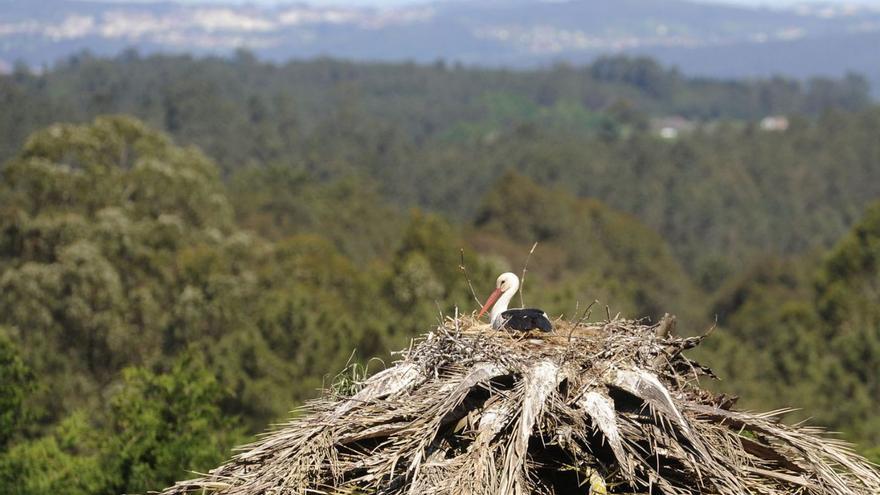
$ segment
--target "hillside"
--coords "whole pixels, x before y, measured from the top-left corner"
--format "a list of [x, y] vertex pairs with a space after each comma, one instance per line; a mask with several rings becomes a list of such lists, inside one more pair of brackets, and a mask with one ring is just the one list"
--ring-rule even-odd
[[[146, 491], [168, 485], [191, 469], [202, 471], [220, 462], [231, 447], [333, 381], [326, 373], [346, 367], [354, 379], [380, 364], [369, 359], [400, 348], [443, 313], [466, 312], [476, 304], [459, 268], [461, 247], [470, 277], [481, 294], [500, 271], [520, 269], [532, 238], [540, 240], [524, 290], [526, 301], [572, 319], [600, 297], [593, 319], [619, 311], [658, 318], [664, 309], [679, 311], [684, 325], [706, 329], [714, 313], [724, 324], [704, 358], [730, 379], [721, 384], [731, 393], [744, 393], [751, 406], [802, 405], [867, 451], [880, 440], [876, 417], [876, 384], [870, 377], [876, 359], [876, 211], [871, 212], [816, 270], [808, 257], [796, 265], [806, 278], [756, 267], [754, 280], [736, 278], [738, 286], [721, 288], [716, 309], [705, 311], [706, 298], [679, 265], [663, 238], [631, 217], [594, 200], [578, 199], [561, 190], [548, 190], [521, 176], [505, 175], [488, 195], [476, 221], [464, 231], [429, 213], [402, 214], [371, 192], [344, 181], [321, 182], [290, 168], [269, 167], [234, 177], [228, 193], [215, 164], [196, 149], [178, 147], [166, 136], [126, 117], [104, 117], [86, 125], [56, 125], [34, 134], [16, 157], [3, 168], [0, 212], [0, 397], [8, 407], [0, 425], [0, 482], [15, 495], [55, 492], [79, 495]], [[503, 207], [512, 189], [529, 197], [516, 210]]]
[[[790, 404], [798, 401], [806, 410], [792, 414], [795, 419], [811, 419], [840, 428], [855, 428], [851, 437], [872, 444], [880, 443], [880, 422], [876, 415], [876, 397], [880, 396], [880, 383], [871, 371], [880, 365], [880, 313], [877, 308], [880, 271], [880, 204], [874, 204], [865, 214], [862, 220], [827, 253], [791, 259], [769, 258], [742, 274], [720, 291], [712, 310], [729, 330], [710, 343], [713, 356], [728, 356], [716, 370], [730, 379], [722, 388], [744, 394], [746, 408], [765, 404]], [[744, 360], [750, 361], [748, 368], [738, 365]]]
[[[329, 387], [340, 394], [393, 361], [391, 354], [436, 325], [441, 315], [469, 315], [502, 271], [521, 272], [534, 243], [522, 292], [524, 305], [542, 307], [560, 321], [584, 318], [586, 325], [635, 317], [648, 329], [666, 312], [678, 314], [680, 327], [693, 334], [715, 326], [712, 338], [692, 352], [725, 379], [712, 388], [741, 397], [743, 409], [805, 408], [779, 414], [789, 424], [811, 416], [876, 461], [880, 459], [877, 370], [880, 365], [880, 206], [880, 109], [870, 103], [864, 81], [856, 77], [799, 82], [785, 79], [730, 81], [691, 78], [648, 59], [606, 58], [588, 66], [519, 71], [408, 64], [357, 64], [332, 60], [267, 64], [242, 51], [232, 60], [128, 54], [114, 59], [76, 56], [42, 75], [22, 70], [0, 77], [0, 384], [0, 484], [9, 495], [112, 495], [156, 490], [222, 463], [232, 449]], [[769, 109], [785, 116], [785, 129], [760, 124]], [[657, 122], [688, 122], [676, 135], [663, 134]]]
[[[459, 268], [461, 248], [465, 247], [468, 272], [481, 293], [500, 271], [517, 269], [526, 251], [488, 256], [474, 253], [460, 230], [434, 214], [401, 213], [384, 205], [381, 198], [346, 183], [322, 183], [278, 169], [264, 171], [288, 196], [274, 196], [258, 175], [235, 183], [232, 196], [220, 180], [218, 167], [197, 149], [178, 147], [167, 137], [128, 117], [102, 117], [87, 125], [54, 125], [33, 134], [19, 154], [3, 168], [0, 196], [0, 374], [0, 397], [11, 405], [0, 430], [0, 480], [13, 493], [115, 493], [151, 490], [180, 477], [186, 466], [207, 466], [220, 461], [233, 443], [284, 416], [292, 405], [309, 398], [352, 359], [360, 366], [373, 366], [436, 320], [438, 309], [453, 315], [456, 306], [467, 312], [475, 303]], [[613, 306], [647, 315], [662, 304], [685, 311], [695, 303], [684, 298], [695, 291], [660, 239], [635, 220], [597, 203], [567, 198], [573, 229], [603, 228], [607, 237], [590, 244], [590, 255], [603, 260], [604, 271], [586, 270], [578, 248], [553, 239], [533, 257], [534, 266], [576, 269], [578, 286], [561, 287], [542, 271], [535, 271], [528, 282], [528, 301], [569, 315], [599, 296], [614, 298]], [[627, 277], [640, 272], [652, 283], [643, 287], [600, 284], [603, 277]], [[511, 247], [515, 241], [487, 226], [467, 235], [488, 236]], [[631, 240], [645, 237], [661, 245], [645, 246]], [[588, 210], [594, 218], [588, 223], [576, 214]], [[247, 227], [267, 227], [264, 236]]]
[[677, 0], [573, 1], [549, 2], [535, 0], [459, 2], [445, 1], [382, 9], [290, 3], [264, 7], [257, 3], [239, 5], [221, 2], [191, 4], [169, 1], [110, 3], [64, 0], [51, 0], [34, 9], [29, 2], [0, 2], [0, 67], [10, 68], [18, 59], [38, 68], [82, 50], [113, 56], [132, 46], [146, 53], [181, 53], [230, 55], [237, 48], [247, 48], [268, 59], [279, 61], [305, 57], [330, 56], [365, 61], [414, 61], [429, 63], [439, 59], [478, 66], [537, 67], [564, 60], [581, 64], [607, 54], [648, 54], [691, 73], [717, 77], [772, 76], [779, 74], [795, 77], [840, 76], [853, 70], [880, 81], [880, 67], [871, 55], [871, 40], [877, 38], [880, 11], [848, 4], [803, 5], [782, 9], [747, 8]]
[[[734, 81], [693, 79], [646, 59], [606, 58], [588, 66], [522, 72], [421, 65], [355, 64], [329, 60], [271, 65], [242, 52], [234, 61], [180, 57], [143, 57], [130, 53], [114, 60], [77, 56], [44, 75], [21, 73], [0, 77], [0, 97], [7, 111], [0, 115], [0, 158], [12, 156], [31, 130], [58, 120], [85, 121], [103, 113], [130, 113], [171, 134], [182, 144], [195, 144], [217, 159], [226, 177], [268, 165], [289, 168], [321, 181], [344, 179], [375, 183], [377, 192], [398, 208], [419, 207], [441, 213], [464, 226], [477, 215], [481, 198], [509, 169], [527, 176], [544, 186], [559, 186], [578, 196], [595, 198], [632, 215], [663, 236], [677, 258], [700, 284], [712, 288], [758, 253], [792, 253], [829, 245], [855, 221], [866, 204], [878, 194], [876, 156], [877, 111], [871, 108], [865, 82], [857, 77], [801, 83], [782, 79]], [[656, 120], [671, 116], [685, 118], [693, 128], [672, 142], [658, 137]], [[762, 132], [756, 123], [770, 112], [790, 115], [791, 128], [785, 133]], [[621, 195], [621, 183], [631, 190]]]

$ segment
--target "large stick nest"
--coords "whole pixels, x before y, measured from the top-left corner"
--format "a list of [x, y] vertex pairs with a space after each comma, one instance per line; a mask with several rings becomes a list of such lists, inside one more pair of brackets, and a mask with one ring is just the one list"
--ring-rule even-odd
[[322, 493], [437, 494], [615, 493], [624, 494], [880, 494], [880, 473], [841, 441], [827, 437], [818, 428], [784, 425], [778, 418], [784, 411], [755, 414], [731, 409], [732, 401], [699, 388], [698, 379], [712, 372], [681, 354], [700, 343], [703, 337], [682, 338], [666, 335], [659, 326], [616, 319], [599, 324], [579, 325], [557, 321], [555, 334], [507, 334], [467, 319], [451, 320], [413, 343], [396, 364], [360, 383], [358, 391], [345, 397], [329, 394], [308, 404], [296, 418], [243, 450], [226, 464], [200, 478], [179, 483], [163, 492], [168, 495], [194, 491], [233, 495]]

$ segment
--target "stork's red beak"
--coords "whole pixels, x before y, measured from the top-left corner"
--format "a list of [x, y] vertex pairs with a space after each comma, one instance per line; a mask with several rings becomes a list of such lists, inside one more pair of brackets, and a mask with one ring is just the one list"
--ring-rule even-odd
[[492, 306], [500, 296], [502, 292], [501, 288], [496, 288], [489, 297], [486, 302], [481, 309], [478, 318], [480, 318], [488, 309], [492, 307]]

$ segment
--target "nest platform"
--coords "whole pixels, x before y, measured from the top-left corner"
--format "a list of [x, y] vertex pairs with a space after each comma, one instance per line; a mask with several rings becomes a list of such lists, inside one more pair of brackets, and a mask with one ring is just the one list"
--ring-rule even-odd
[[704, 337], [675, 337], [663, 325], [618, 319], [589, 324], [556, 321], [554, 334], [496, 332], [469, 318], [452, 319], [412, 343], [394, 365], [357, 384], [348, 396], [328, 394], [307, 404], [294, 419], [240, 450], [230, 461], [199, 478], [180, 482], [162, 493], [171, 495], [195, 492], [229, 495], [343, 494], [662, 494], [875, 495], [880, 493], [880, 475], [873, 465], [853, 452], [848, 445], [814, 427], [783, 424], [778, 417], [786, 411], [751, 413], [733, 409], [734, 400], [702, 389], [699, 382], [712, 372], [682, 353], [700, 344]]

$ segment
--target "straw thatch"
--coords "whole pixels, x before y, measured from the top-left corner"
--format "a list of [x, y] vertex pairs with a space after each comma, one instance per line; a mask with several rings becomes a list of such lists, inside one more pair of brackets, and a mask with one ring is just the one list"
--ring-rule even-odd
[[703, 339], [667, 336], [666, 326], [619, 320], [582, 326], [559, 321], [554, 335], [511, 335], [465, 319], [451, 320], [412, 344], [395, 365], [360, 383], [357, 392], [345, 397], [329, 395], [308, 404], [297, 418], [244, 449], [229, 462], [200, 478], [179, 483], [163, 492], [168, 495], [191, 492], [245, 495], [318, 493], [441, 494], [611, 493], [642, 494], [880, 494], [880, 473], [843, 443], [812, 427], [783, 425], [777, 418], [782, 412], [754, 414], [731, 409], [732, 401], [699, 388], [697, 379], [712, 372], [681, 354]]

